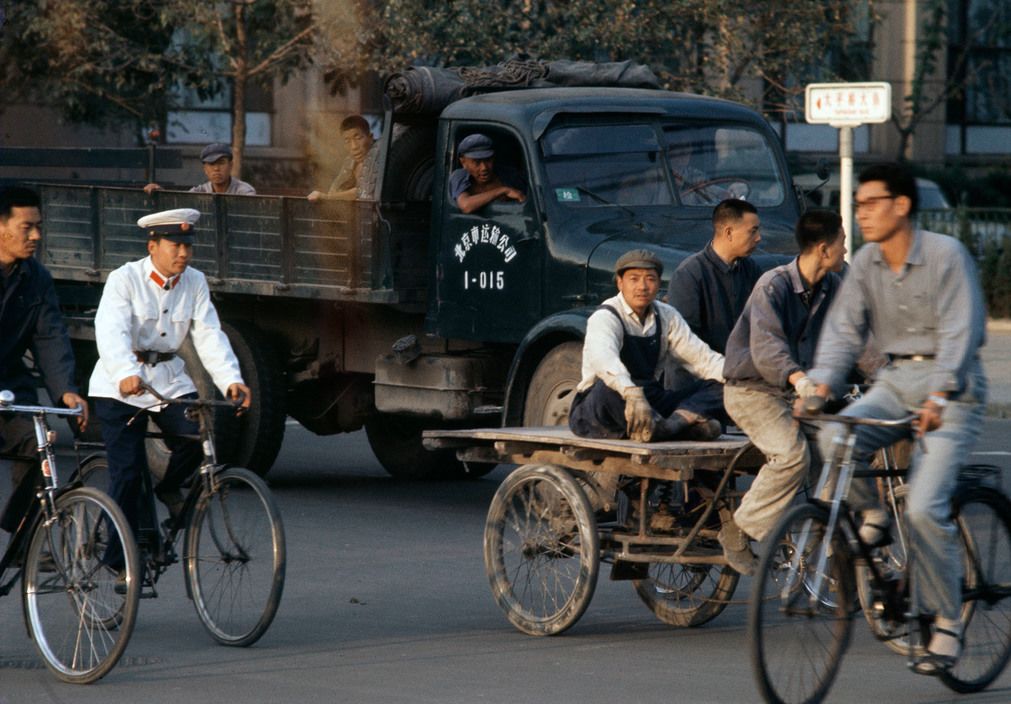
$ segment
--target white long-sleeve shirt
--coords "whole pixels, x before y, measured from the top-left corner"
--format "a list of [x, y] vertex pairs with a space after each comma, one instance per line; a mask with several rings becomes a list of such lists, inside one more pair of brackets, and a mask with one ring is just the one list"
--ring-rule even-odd
[[[651, 309], [647, 314], [645, 321], [641, 323], [621, 293], [603, 302], [621, 313], [621, 321], [608, 311], [598, 310], [588, 319], [582, 359], [582, 378], [576, 392], [589, 389], [598, 377], [610, 388], [620, 393], [625, 388], [635, 384], [620, 358], [620, 352], [625, 334], [644, 337], [652, 336], [656, 331], [657, 316]], [[682, 366], [698, 377], [723, 382], [724, 357], [710, 348], [692, 332], [689, 326], [675, 308], [659, 301], [654, 304], [660, 319], [661, 331], [660, 349], [654, 379], [663, 371], [673, 372], [672, 365]]]
[[163, 280], [155, 271], [150, 256], [124, 265], [109, 274], [95, 318], [95, 327], [99, 358], [90, 380], [89, 396], [112, 398], [137, 407], [150, 407], [158, 402], [151, 394], [124, 397], [119, 394], [119, 381], [137, 375], [165, 397], [174, 398], [197, 390], [180, 356], [153, 366], [138, 362], [135, 351], [176, 352], [189, 333], [201, 361], [223, 395], [232, 383], [243, 383], [238, 362], [224, 333], [212, 302], [204, 274], [190, 267], [168, 282], [169, 290], [155, 280]]

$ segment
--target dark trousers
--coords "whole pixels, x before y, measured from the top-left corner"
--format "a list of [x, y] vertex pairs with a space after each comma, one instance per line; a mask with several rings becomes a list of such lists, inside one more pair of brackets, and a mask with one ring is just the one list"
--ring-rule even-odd
[[[625, 402], [621, 395], [598, 378], [591, 388], [575, 396], [571, 407], [569, 417], [569, 426], [573, 433], [582, 437], [609, 438], [626, 438]], [[715, 410], [722, 410], [723, 385], [716, 381], [704, 380], [695, 388], [674, 390], [664, 389], [659, 383], [653, 382], [643, 386], [646, 399], [657, 413], [665, 418], [680, 409], [708, 417], [723, 418]]]
[[[120, 506], [130, 526], [136, 534], [141, 506], [141, 473], [149, 471], [146, 457], [145, 440], [149, 416], [166, 436], [187, 434], [196, 435], [199, 431], [198, 424], [184, 417], [185, 406], [169, 405], [159, 412], [142, 412], [130, 426], [126, 423], [137, 414], [138, 408], [111, 398], [96, 398], [95, 413], [100, 422], [102, 435], [106, 450], [110, 475], [109, 494]], [[196, 440], [177, 437], [165, 437], [165, 442], [172, 453], [166, 473], [157, 488], [161, 490], [177, 490], [199, 465], [202, 458], [201, 446]]]
[[0, 528], [9, 532], [14, 532], [34, 499], [37, 486], [42, 475], [39, 469], [34, 425], [31, 418], [24, 415], [0, 414], [0, 453], [27, 458], [3, 460], [10, 463], [13, 492], [0, 518]]

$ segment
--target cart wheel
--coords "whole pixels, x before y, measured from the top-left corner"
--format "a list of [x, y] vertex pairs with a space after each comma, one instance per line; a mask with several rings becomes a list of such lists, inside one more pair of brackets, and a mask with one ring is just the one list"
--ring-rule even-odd
[[632, 582], [637, 594], [658, 619], [669, 625], [677, 627], [696, 627], [708, 622], [720, 614], [726, 607], [736, 588], [739, 578], [739, 574], [727, 565], [706, 564], [650, 563], [648, 578]]
[[599, 541], [594, 517], [588, 501], [575, 480], [565, 469], [550, 465], [524, 465], [511, 473], [501, 485], [492, 500], [485, 527], [484, 548], [485, 565], [495, 599], [511, 623], [522, 632], [532, 635], [554, 635], [565, 631], [580, 618], [593, 596], [599, 568]]

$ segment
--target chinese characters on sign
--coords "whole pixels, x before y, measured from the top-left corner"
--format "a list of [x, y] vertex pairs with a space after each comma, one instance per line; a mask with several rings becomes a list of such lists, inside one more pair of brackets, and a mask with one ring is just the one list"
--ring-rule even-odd
[[806, 121], [811, 124], [829, 124], [839, 126], [887, 122], [891, 116], [891, 85], [884, 82], [876, 83], [837, 83], [811, 84], [806, 87], [805, 98], [805, 113]]

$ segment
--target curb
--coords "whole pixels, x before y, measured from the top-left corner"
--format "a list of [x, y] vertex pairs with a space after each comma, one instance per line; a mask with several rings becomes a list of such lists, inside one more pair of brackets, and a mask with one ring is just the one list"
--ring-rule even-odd
[[986, 326], [987, 330], [990, 331], [1003, 333], [1007, 332], [1011, 332], [1011, 319], [988, 319]]
[[985, 415], [992, 418], [1000, 418], [1002, 419], [1011, 418], [1011, 404], [997, 403], [988, 404]]

